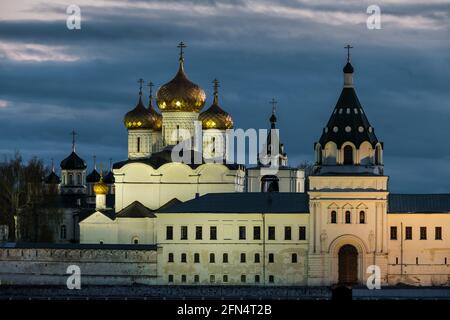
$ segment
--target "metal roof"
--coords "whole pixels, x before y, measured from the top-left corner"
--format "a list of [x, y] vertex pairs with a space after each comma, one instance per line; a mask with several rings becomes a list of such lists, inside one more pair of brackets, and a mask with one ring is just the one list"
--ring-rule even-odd
[[160, 213], [309, 213], [309, 198], [307, 194], [303, 193], [280, 193], [276, 192], [270, 193], [243, 193], [237, 192], [235, 193], [211, 193], [182, 203], [176, 204], [168, 208], [157, 210], [157, 214]]
[[450, 194], [389, 194], [388, 201], [388, 213], [450, 213]]
[[19, 242], [15, 243], [7, 242], [5, 243], [0, 243], [0, 248], [7, 249], [79, 249], [90, 250], [94, 249], [97, 250], [156, 250], [158, 245], [132, 244], [86, 244], [64, 243], [37, 243]]

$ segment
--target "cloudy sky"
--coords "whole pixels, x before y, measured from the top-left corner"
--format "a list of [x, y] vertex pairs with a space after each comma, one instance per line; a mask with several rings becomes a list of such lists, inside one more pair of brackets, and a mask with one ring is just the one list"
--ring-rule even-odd
[[[21, 0], [9, 1], [1, 0], [0, 5], [0, 155], [12, 155], [16, 149], [27, 158], [37, 155], [49, 163], [52, 157], [58, 162], [70, 152], [72, 127], [78, 132], [77, 152], [91, 165], [94, 152], [103, 163], [111, 157], [116, 161], [126, 158], [127, 140], [122, 118], [136, 103], [138, 87], [136, 81], [141, 77], [160, 86], [172, 78], [176, 71], [178, 55], [177, 43], [182, 40], [187, 44], [185, 60], [189, 77], [204, 88], [208, 96], [207, 107], [211, 102], [212, 80], [217, 77], [221, 82], [221, 105], [233, 115], [236, 128], [267, 128], [271, 107], [269, 102], [273, 96], [279, 101], [278, 112], [279, 126], [292, 166], [313, 159], [313, 147], [329, 117], [342, 87], [342, 68], [345, 62], [345, 44], [350, 43], [354, 46], [352, 55], [357, 93], [378, 136], [385, 143], [385, 171], [390, 177], [391, 192], [450, 192], [450, 0], [389, 0], [381, 1], [341, 0], [307, 1], [301, 0], [155, 1]], [[66, 26], [67, 8], [72, 3], [81, 8], [81, 30], [69, 30]], [[369, 30], [366, 25], [368, 5], [377, 4], [381, 10], [381, 30]]]

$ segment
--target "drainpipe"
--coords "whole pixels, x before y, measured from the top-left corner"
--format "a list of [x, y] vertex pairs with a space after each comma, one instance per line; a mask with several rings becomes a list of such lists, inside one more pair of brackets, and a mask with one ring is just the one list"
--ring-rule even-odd
[[401, 280], [403, 280], [403, 223], [401, 223], [401, 255], [400, 259], [401, 267]]
[[266, 241], [266, 230], [265, 215], [266, 214], [262, 213], [263, 227], [263, 260], [263, 281], [264, 287], [266, 284], [266, 251], [265, 247]]

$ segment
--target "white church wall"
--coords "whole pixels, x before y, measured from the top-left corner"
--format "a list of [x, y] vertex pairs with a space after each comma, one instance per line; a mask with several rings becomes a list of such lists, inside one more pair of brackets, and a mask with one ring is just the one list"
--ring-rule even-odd
[[110, 219], [99, 212], [95, 212], [95, 213], [79, 223], [80, 229], [80, 243], [93, 244], [97, 244], [101, 243], [108, 244], [118, 244], [118, 229], [116, 221]]
[[155, 244], [156, 242], [154, 231], [154, 218], [118, 218], [114, 221], [117, 225], [118, 233], [118, 238], [117, 243], [122, 244], [134, 244], [136, 239], [138, 244]]
[[[279, 192], [304, 192], [305, 179], [304, 174], [304, 170], [300, 169], [279, 169], [275, 174], [279, 179]], [[257, 168], [248, 169], [247, 182], [247, 192], [261, 192], [261, 180], [265, 174], [269, 173], [263, 169]]]

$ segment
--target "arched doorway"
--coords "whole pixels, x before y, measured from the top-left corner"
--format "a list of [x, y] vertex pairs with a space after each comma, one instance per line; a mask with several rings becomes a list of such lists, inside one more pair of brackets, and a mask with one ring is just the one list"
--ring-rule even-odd
[[350, 245], [345, 245], [340, 248], [338, 255], [339, 262], [338, 267], [338, 276], [339, 284], [343, 284], [348, 285], [356, 284], [358, 281], [358, 251], [354, 246]]

